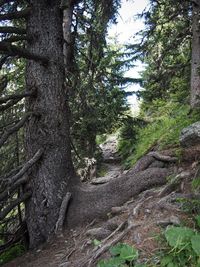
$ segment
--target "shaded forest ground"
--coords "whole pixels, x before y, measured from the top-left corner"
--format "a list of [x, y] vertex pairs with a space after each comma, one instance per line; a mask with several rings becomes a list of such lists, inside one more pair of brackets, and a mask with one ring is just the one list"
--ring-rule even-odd
[[[67, 267], [82, 267], [97, 266], [98, 260], [109, 256], [108, 250], [109, 246], [118, 242], [125, 242], [139, 249], [141, 261], [147, 261], [160, 251], [159, 235], [168, 224], [179, 225], [183, 221], [190, 226], [193, 223], [187, 213], [182, 210], [182, 203], [176, 201], [177, 198], [191, 195], [191, 181], [197, 171], [200, 147], [196, 147], [187, 151], [180, 162], [173, 166], [173, 174], [168, 184], [158, 188], [153, 188], [143, 192], [137, 196], [133, 196], [130, 200], [119, 207], [113, 207], [104, 220], [94, 220], [86, 225], [72, 229], [66, 229], [63, 234], [54, 237], [46, 244], [35, 251], [31, 251], [9, 263], [4, 265], [6, 267]], [[109, 140], [103, 147], [103, 153], [109, 171], [105, 176], [115, 179], [115, 178], [123, 173], [118, 164], [115, 160], [117, 156], [115, 148], [116, 144], [115, 140]], [[95, 247], [95, 240], [101, 240], [100, 248]], [[97, 254], [101, 247], [106, 247], [104, 252]], [[116, 169], [116, 175], [112, 170]], [[169, 155], [173, 151], [168, 151]], [[89, 262], [93, 258], [93, 262]]]

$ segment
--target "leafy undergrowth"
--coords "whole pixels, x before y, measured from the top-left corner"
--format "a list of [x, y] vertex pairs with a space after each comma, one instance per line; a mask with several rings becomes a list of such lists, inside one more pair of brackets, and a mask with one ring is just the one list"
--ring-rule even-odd
[[[200, 115], [198, 111], [190, 113], [190, 108], [186, 105], [181, 105], [175, 102], [168, 102], [158, 101], [154, 103], [155, 111], [152, 110], [150, 114], [142, 115], [143, 119], [136, 119], [130, 122], [122, 127], [120, 136], [119, 141], [119, 152], [124, 160], [124, 164], [126, 168], [129, 168], [135, 164], [138, 159], [142, 156], [148, 151], [154, 147], [158, 150], [161, 150], [170, 147], [179, 147], [179, 138], [181, 130], [186, 127], [200, 119]], [[143, 120], [143, 124], [141, 123]]]
[[24, 246], [20, 245], [21, 244], [17, 244], [15, 245], [8, 250], [4, 252], [0, 255], [0, 265], [2, 265], [14, 259], [19, 256], [23, 255], [25, 251], [25, 250]]

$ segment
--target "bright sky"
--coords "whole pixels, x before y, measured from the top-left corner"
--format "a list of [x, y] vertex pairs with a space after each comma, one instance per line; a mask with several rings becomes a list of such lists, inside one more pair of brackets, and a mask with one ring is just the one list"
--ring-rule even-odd
[[[122, 44], [127, 43], [133, 43], [134, 38], [136, 33], [144, 28], [144, 23], [140, 18], [140, 20], [135, 18], [135, 15], [142, 12], [148, 5], [148, 0], [122, 0], [121, 10], [120, 8], [119, 13], [118, 21], [117, 25], [112, 25], [112, 26], [109, 31], [109, 36], [117, 36], [118, 41]], [[135, 78], [140, 77], [139, 73], [143, 68], [143, 67], [140, 62], [136, 62], [136, 67], [132, 68], [126, 73], [126, 77], [127, 76]], [[129, 96], [128, 101], [133, 107], [138, 108], [138, 102], [135, 95], [134, 95], [130, 97]], [[139, 86], [137, 85], [133, 85], [126, 89], [130, 91], [138, 90]]]

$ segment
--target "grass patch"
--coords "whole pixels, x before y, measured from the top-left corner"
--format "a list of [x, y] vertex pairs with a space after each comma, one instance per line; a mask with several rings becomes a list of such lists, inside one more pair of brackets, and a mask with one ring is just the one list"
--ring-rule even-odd
[[150, 121], [147, 126], [142, 128], [138, 128], [136, 143], [129, 147], [129, 151], [133, 152], [126, 158], [124, 162], [126, 168], [129, 168], [150, 149], [156, 145], [158, 150], [166, 149], [166, 148], [175, 146], [179, 146], [179, 139], [180, 133], [182, 129], [199, 120], [200, 116], [198, 112], [190, 112], [190, 107], [186, 105], [182, 105], [175, 103], [167, 103], [159, 107], [155, 113], [151, 114], [149, 118], [146, 118]]

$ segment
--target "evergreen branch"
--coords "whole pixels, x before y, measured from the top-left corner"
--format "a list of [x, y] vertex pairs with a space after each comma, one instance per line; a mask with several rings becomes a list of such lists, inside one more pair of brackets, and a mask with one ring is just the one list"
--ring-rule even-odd
[[10, 128], [6, 129], [6, 130], [2, 135], [0, 139], [0, 147], [4, 144], [9, 137], [9, 136], [15, 132], [17, 132], [22, 126], [23, 128], [23, 126], [27, 120], [32, 114], [33, 113], [28, 112], [30, 113], [25, 114], [25, 115], [17, 124]]
[[21, 28], [17, 27], [7, 26], [0, 26], [0, 33], [9, 33], [22, 34], [26, 34], [26, 29]]
[[20, 204], [20, 203], [25, 201], [26, 200], [31, 197], [32, 193], [30, 192], [28, 192], [26, 193], [19, 198], [15, 199], [17, 200], [12, 201], [10, 205], [6, 207], [3, 211], [0, 212], [0, 220], [4, 219], [9, 212], [14, 208]]
[[29, 15], [31, 10], [30, 8], [26, 8], [25, 10], [13, 12], [2, 14], [0, 14], [0, 20], [9, 20], [16, 19], [25, 18]]
[[48, 64], [48, 59], [46, 57], [34, 54], [23, 48], [20, 48], [14, 45], [12, 45], [9, 43], [3, 41], [1, 42], [0, 43], [0, 52], [2, 52], [9, 55], [10, 56], [17, 56], [28, 59], [32, 60], [39, 61], [43, 62], [44, 65]]

